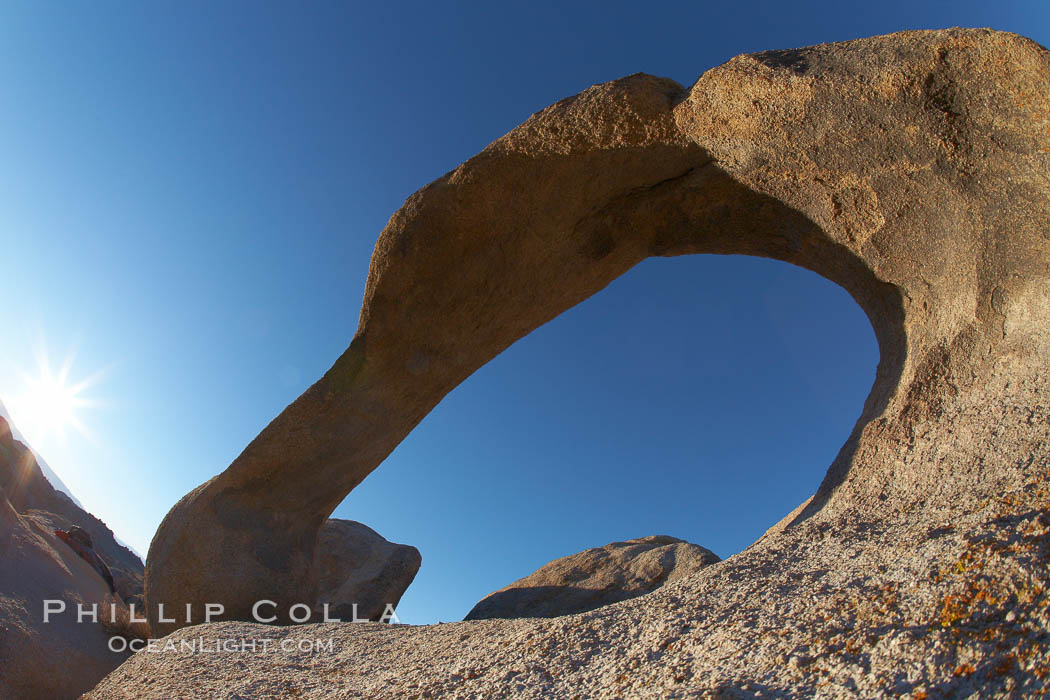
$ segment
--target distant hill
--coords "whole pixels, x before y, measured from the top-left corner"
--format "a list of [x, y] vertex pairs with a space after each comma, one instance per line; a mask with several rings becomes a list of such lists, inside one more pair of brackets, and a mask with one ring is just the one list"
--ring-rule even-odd
[[[129, 627], [114, 622], [117, 606], [129, 614], [123, 603], [134, 603], [142, 610], [143, 561], [133, 552], [120, 544], [106, 524], [83, 509], [45, 477], [34, 452], [16, 438], [5, 417], [0, 417], [0, 698], [75, 698], [89, 690], [130, 655], [126, 652], [115, 652], [109, 645], [111, 636], [128, 634]], [[112, 574], [113, 596], [103, 568], [94, 564], [57, 536], [56, 530], [69, 530], [77, 525], [89, 533], [95, 552]], [[97, 609], [98, 618], [81, 620], [77, 615], [57, 613], [50, 621], [40, 613], [50, 604], [56, 604], [64, 611]]]
[[110, 567], [117, 582], [118, 589], [125, 601], [141, 599], [144, 566], [141, 556], [119, 541], [105, 523], [84, 509], [68, 492], [60, 480], [55, 479], [63, 488], [56, 488], [55, 482], [45, 477], [39, 456], [25, 443], [6, 415], [6, 408], [0, 407], [4, 414], [0, 419], [0, 488], [17, 513], [34, 518], [51, 529], [68, 529], [76, 524], [88, 531], [92, 538], [96, 550]]
[[25, 438], [19, 432], [13, 422], [10, 414], [2, 400], [0, 400], [0, 416], [8, 423], [12, 436], [32, 451], [39, 467], [44, 476], [54, 488], [68, 496], [76, 505], [82, 509], [84, 508], [83, 504], [76, 498], [68, 487], [50, 467], [42, 457], [36, 452]]

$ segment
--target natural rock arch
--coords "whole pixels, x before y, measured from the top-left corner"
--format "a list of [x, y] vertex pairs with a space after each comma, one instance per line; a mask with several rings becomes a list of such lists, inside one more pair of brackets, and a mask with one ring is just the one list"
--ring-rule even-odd
[[814, 497], [770, 532], [770, 537], [818, 512], [874, 520], [915, 507], [960, 503], [1023, 479], [1018, 473], [957, 474], [941, 461], [904, 463], [894, 457], [920, 424], [938, 432], [938, 416], [962, 396], [978, 397], [1001, 376], [1027, 377], [1050, 356], [1050, 316], [1047, 181], [1047, 54], [1023, 37], [976, 30], [910, 33], [805, 49], [742, 56], [704, 74], [688, 92], [670, 80], [637, 75], [594, 87], [539, 113], [450, 173], [411, 196], [385, 227], [373, 254], [357, 333], [331, 370], [268, 425], [227, 470], [185, 496], [166, 517], [151, 544], [145, 585], [154, 633], [165, 633], [185, 623], [157, 624], [156, 605], [224, 603], [228, 617], [248, 619], [255, 600], [275, 600], [280, 608], [314, 600], [313, 558], [317, 535], [326, 517], [451, 389], [520, 337], [595, 293], [646, 256], [700, 253], [742, 253], [779, 259], [808, 268], [843, 286], [867, 313], [878, 339], [882, 359], [863, 414]]

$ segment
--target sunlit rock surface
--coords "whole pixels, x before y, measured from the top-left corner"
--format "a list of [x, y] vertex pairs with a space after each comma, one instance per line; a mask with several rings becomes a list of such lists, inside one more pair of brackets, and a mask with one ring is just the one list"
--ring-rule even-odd
[[670, 536], [649, 536], [621, 542], [615, 542], [554, 560], [531, 574], [485, 597], [467, 615], [465, 620], [532, 617], [553, 617], [584, 612], [649, 593], [666, 584], [671, 583], [721, 560], [716, 554], [700, 546]]

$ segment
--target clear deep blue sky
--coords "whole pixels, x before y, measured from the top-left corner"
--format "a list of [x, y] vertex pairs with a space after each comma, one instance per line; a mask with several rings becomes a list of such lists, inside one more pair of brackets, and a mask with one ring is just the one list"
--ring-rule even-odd
[[[1046, 2], [722, 3], [319, 3], [5, 3], [0, 11], [0, 309], [0, 398], [22, 395], [44, 345], [54, 366], [73, 353], [72, 381], [103, 371], [77, 414], [87, 431], [42, 436], [37, 447], [84, 504], [143, 554], [161, 517], [184, 493], [224, 469], [261, 428], [329, 367], [353, 336], [373, 242], [387, 219], [410, 193], [451, 169], [546, 105], [598, 83], [642, 70], [690, 84], [704, 71], [742, 52], [799, 46], [916, 28], [990, 26], [1050, 41]], [[873, 333], [861, 311], [843, 290], [810, 272], [765, 259], [695, 256], [646, 261], [601, 293], [523, 339], [455, 390], [335, 512], [421, 549], [424, 565], [399, 610], [407, 623], [460, 619], [478, 599], [556, 557], [616, 540], [660, 533], [689, 539], [726, 556], [743, 549], [814, 490], [859, 413], [879, 359]]]

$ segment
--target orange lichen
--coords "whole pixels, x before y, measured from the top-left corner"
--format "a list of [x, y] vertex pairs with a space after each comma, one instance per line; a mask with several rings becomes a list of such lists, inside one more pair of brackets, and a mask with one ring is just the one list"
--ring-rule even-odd
[[960, 594], [947, 594], [942, 602], [942, 609], [940, 615], [940, 623], [942, 627], [949, 627], [956, 622], [968, 616], [971, 599], [967, 596]]

